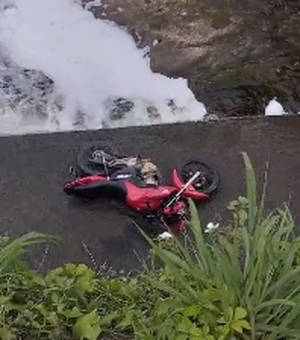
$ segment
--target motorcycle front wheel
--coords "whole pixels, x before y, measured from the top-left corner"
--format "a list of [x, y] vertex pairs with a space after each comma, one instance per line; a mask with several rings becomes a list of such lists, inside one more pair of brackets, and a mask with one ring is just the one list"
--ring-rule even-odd
[[196, 160], [192, 160], [187, 163], [181, 168], [180, 172], [180, 176], [184, 183], [187, 183], [190, 178], [198, 171], [200, 171], [200, 175], [193, 184], [194, 188], [198, 191], [210, 195], [217, 191], [219, 187], [220, 183], [220, 176], [218, 170], [213, 167], [202, 161]]
[[117, 159], [125, 156], [118, 155], [116, 151], [112, 147], [105, 145], [101, 143], [94, 142], [87, 145], [81, 148], [77, 156], [76, 161], [76, 167], [77, 173], [80, 177], [94, 175], [98, 175], [103, 176], [110, 175], [117, 169], [107, 167], [107, 163]]

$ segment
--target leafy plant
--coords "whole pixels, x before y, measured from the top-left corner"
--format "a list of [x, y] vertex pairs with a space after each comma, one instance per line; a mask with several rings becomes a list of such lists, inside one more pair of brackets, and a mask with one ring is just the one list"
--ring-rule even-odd
[[278, 209], [268, 214], [264, 213], [264, 193], [260, 204], [257, 203], [256, 178], [250, 161], [247, 155], [243, 153], [246, 171], [247, 197], [240, 197], [236, 202], [232, 202], [229, 207], [233, 214], [233, 225], [223, 229], [222, 232], [209, 236], [203, 233], [200, 221], [194, 204], [190, 202], [191, 219], [190, 224], [192, 234], [184, 244], [172, 239], [172, 248], [163, 244], [157, 244], [148, 239], [156, 256], [164, 262], [164, 272], [160, 278], [146, 277], [147, 282], [164, 296], [155, 307], [151, 316], [136, 323], [140, 338], [144, 338], [167, 339], [232, 339], [232, 337], [244, 339], [300, 339], [300, 267], [298, 263], [299, 241], [294, 232], [295, 226], [293, 218], [288, 208]]

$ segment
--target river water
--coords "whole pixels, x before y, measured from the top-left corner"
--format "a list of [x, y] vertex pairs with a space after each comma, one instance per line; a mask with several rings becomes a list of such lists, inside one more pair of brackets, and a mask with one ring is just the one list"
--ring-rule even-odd
[[174, 122], [194, 120], [202, 120], [206, 111], [204, 104], [196, 100], [185, 79], [172, 79], [151, 71], [146, 49], [138, 49], [132, 37], [124, 30], [112, 22], [95, 18], [90, 11], [84, 9], [78, 1], [72, 0], [1, 0], [0, 9], [0, 134], [19, 134], [35, 132], [50, 132], [60, 130], [89, 129]]

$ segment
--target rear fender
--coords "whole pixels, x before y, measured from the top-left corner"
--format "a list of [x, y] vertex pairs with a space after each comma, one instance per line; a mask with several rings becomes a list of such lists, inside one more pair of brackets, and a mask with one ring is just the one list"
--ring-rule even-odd
[[[191, 185], [183, 192], [182, 197], [189, 198], [190, 198], [196, 201], [207, 200], [211, 197], [210, 196], [204, 193], [202, 193], [198, 191]], [[183, 188], [185, 184], [180, 178], [176, 169], [174, 169], [172, 174], [174, 186], [179, 190]]]
[[109, 181], [106, 177], [97, 175], [92, 175], [77, 179], [66, 184], [64, 188], [64, 192], [69, 195], [74, 196], [89, 198], [93, 198], [108, 197], [119, 200], [124, 201], [127, 195], [127, 190], [122, 181]]

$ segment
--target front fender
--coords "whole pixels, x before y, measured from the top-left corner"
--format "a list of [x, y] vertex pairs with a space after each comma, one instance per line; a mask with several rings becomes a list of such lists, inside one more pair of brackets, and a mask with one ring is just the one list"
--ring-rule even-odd
[[[191, 185], [183, 192], [182, 196], [186, 198], [190, 198], [196, 201], [207, 200], [211, 197], [210, 196], [204, 193], [198, 191]], [[183, 188], [185, 184], [180, 178], [177, 170], [175, 169], [174, 169], [172, 174], [174, 186], [179, 190]]]

